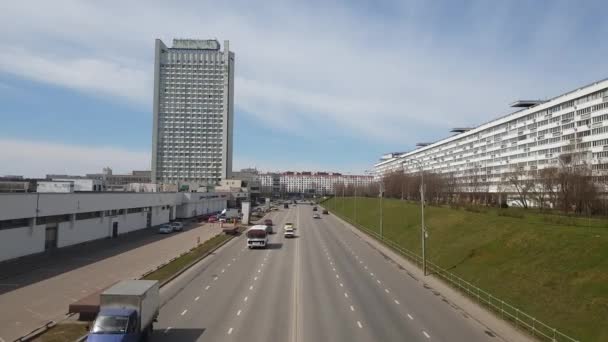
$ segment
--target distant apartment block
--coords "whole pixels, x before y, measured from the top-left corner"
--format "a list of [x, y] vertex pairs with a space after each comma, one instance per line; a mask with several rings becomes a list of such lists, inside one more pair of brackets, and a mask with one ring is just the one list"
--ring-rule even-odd
[[187, 184], [193, 189], [217, 184], [222, 179], [229, 178], [232, 170], [233, 138], [234, 67], [234, 53], [229, 50], [229, 41], [224, 41], [222, 51], [218, 40], [202, 40], [174, 39], [172, 47], [167, 47], [161, 40], [156, 39], [155, 51], [153, 113], [153, 139], [151, 179], [153, 183]]
[[271, 193], [276, 196], [278, 194], [286, 194], [300, 193], [324, 195], [329, 194], [335, 194], [337, 186], [342, 185], [347, 186], [351, 185], [361, 187], [370, 185], [373, 181], [373, 177], [368, 175], [345, 175], [340, 173], [330, 172], [293, 172], [290, 171], [281, 173], [270, 173], [260, 174], [260, 183], [264, 193]]
[[454, 135], [429, 144], [418, 144], [419, 148], [411, 151], [385, 154], [374, 166], [374, 173], [376, 181], [391, 172], [416, 173], [421, 168], [427, 172], [452, 175], [462, 184], [468, 184], [473, 177], [486, 186], [489, 192], [500, 192], [501, 185], [505, 183], [505, 175], [514, 170], [527, 171], [534, 171], [560, 164], [560, 157], [567, 156], [571, 166], [587, 166], [591, 171], [594, 182], [608, 182], [608, 80], [603, 80], [574, 90], [546, 101], [517, 101], [510, 106], [523, 109], [472, 128], [457, 128], [452, 130]]

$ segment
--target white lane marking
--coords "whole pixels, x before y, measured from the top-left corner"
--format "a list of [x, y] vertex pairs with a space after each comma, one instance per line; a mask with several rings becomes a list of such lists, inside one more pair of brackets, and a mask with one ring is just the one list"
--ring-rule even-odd
[[200, 296], [197, 296], [195, 299], [195, 301], [198, 301], [200, 298]]
[[255, 281], [259, 278], [257, 277], [258, 276], [254, 277], [254, 281]]
[[221, 273], [224, 273], [225, 271], [225, 269], [223, 269], [222, 268]]
[[261, 273], [261, 269], [258, 269], [258, 273]]
[[186, 314], [188, 311], [186, 308], [181, 314], [182, 316]]
[[364, 266], [365, 269], [367, 269], [367, 266]]
[[343, 287], [343, 283], [340, 283], [340, 286]]
[[359, 264], [363, 264], [363, 261], [362, 260], [358, 261], [361, 263]]
[[226, 265], [228, 266], [226, 267], [230, 267], [231, 265], [231, 263], [230, 263]]
[[236, 261], [236, 258], [233, 258], [232, 260], [233, 262]]
[[345, 292], [344, 294], [345, 298], [348, 298], [348, 294]]
[[337, 269], [333, 268], [333, 271], [336, 272], [336, 270]]
[[413, 320], [413, 317], [409, 314], [406, 315], [411, 319], [409, 320]]
[[351, 304], [350, 307], [351, 311], [354, 311], [354, 308]]
[[359, 328], [363, 328], [363, 327], [360, 321], [357, 321], [357, 326], [358, 324]]
[[253, 290], [253, 286], [251, 286], [250, 285], [249, 290]]
[[210, 287], [210, 285], [207, 285], [205, 288], [205, 290], [208, 290]]
[[238, 310], [237, 315], [238, 316], [240, 316], [241, 312], [241, 310]]
[[336, 278], [339, 278], [339, 275], [336, 274]]
[[399, 305], [400, 304], [398, 300], [394, 300], [395, 303]]
[[167, 327], [164, 332], [165, 334], [169, 332], [172, 328], [173, 327]]
[[227, 333], [228, 334], [230, 335], [232, 333], [233, 329], [234, 328], [230, 328]]
[[261, 267], [265, 266], [264, 265], [264, 263], [261, 263]]
[[374, 274], [374, 273], [370, 272], [370, 274], [373, 278]]
[[377, 283], [380, 284], [382, 282], [379, 280], [377, 280]]
[[216, 276], [213, 278], [214, 281], [218, 279], [220, 277]]
[[244, 299], [244, 302], [247, 302], [248, 298], [247, 295]]
[[422, 331], [426, 338], [430, 338], [430, 336], [426, 331]]
[[387, 293], [391, 292], [387, 289], [385, 289], [385, 292]]

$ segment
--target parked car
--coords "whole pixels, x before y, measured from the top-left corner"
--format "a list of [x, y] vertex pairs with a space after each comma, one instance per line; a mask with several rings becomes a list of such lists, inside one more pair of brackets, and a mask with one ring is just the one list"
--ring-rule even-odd
[[174, 232], [175, 231], [182, 231], [183, 229], [183, 223], [181, 222], [172, 222], [170, 225]]
[[329, 213], [327, 209], [325, 209], [321, 212], [324, 214], [329, 214]]
[[209, 223], [214, 223], [218, 221], [217, 217], [215, 216], [210, 216], [208, 220]]
[[320, 215], [318, 213], [314, 213], [313, 216], [313, 218], [318, 219], [320, 219]]
[[164, 224], [159, 227], [159, 233], [162, 234], [168, 234], [173, 232], [173, 228], [168, 224]]

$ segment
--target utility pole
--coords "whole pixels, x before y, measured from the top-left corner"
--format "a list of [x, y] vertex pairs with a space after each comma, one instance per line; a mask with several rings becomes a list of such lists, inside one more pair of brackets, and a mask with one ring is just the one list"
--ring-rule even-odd
[[384, 240], [383, 231], [383, 203], [384, 189], [384, 185], [382, 180], [380, 183], [380, 230], [381, 240]]
[[354, 204], [354, 211], [355, 223], [357, 223], [357, 186], [355, 186], [354, 191], [354, 197], [355, 195]]
[[425, 226], [424, 217], [424, 207], [425, 203], [424, 196], [424, 179], [423, 177], [424, 173], [421, 167], [421, 185], [420, 189], [421, 193], [421, 232], [422, 238], [421, 236], [422, 244], [422, 261], [423, 273], [425, 277], [427, 275], [426, 266], [426, 234], [427, 234]]

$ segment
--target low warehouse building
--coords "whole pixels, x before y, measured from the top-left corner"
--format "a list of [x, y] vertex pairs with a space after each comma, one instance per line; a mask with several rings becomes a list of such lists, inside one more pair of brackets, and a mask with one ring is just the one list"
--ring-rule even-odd
[[98, 239], [114, 237], [131, 231], [149, 228], [177, 219], [188, 218], [222, 210], [226, 207], [227, 195], [214, 193], [130, 193], [101, 192], [97, 193], [12, 193], [0, 194], [0, 261], [6, 260]]

